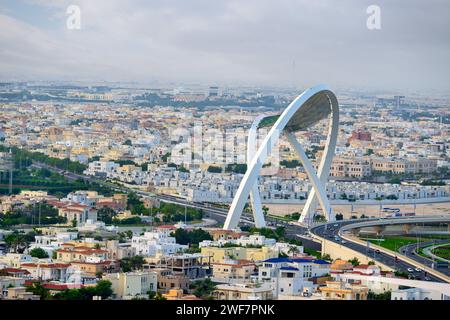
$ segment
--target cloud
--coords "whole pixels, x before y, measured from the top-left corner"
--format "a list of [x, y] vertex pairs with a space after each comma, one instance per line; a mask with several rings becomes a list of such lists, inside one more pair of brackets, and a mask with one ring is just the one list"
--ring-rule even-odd
[[[89, 0], [71, 1], [27, 0], [19, 5], [46, 9], [24, 17], [14, 6], [0, 6], [0, 78], [112, 80], [135, 80], [192, 81], [208, 83], [287, 85], [305, 86], [323, 82], [342, 87], [361, 86], [386, 89], [449, 89], [450, 71], [448, 60], [450, 49], [449, 34], [450, 22], [446, 14], [450, 6], [447, 1], [431, 0], [426, 2], [415, 0], [406, 2], [380, 1], [382, 30], [371, 31], [366, 28], [366, 8], [373, 2], [364, 0], [323, 1], [287, 0], [208, 1], [204, 0], [182, 1], [149, 1]], [[70, 3], [81, 6], [82, 30], [67, 30], [65, 10]], [[45, 25], [51, 19], [51, 27]]]

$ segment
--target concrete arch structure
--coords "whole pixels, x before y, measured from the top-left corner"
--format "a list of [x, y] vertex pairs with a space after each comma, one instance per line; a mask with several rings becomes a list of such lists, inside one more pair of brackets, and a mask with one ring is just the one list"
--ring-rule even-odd
[[[334, 217], [326, 194], [325, 187], [336, 145], [339, 121], [339, 108], [336, 96], [326, 85], [320, 85], [308, 89], [294, 99], [281, 115], [256, 119], [251, 128], [249, 136], [247, 154], [248, 167], [232, 203], [224, 225], [224, 229], [232, 229], [236, 228], [249, 195], [254, 212], [255, 226], [260, 227], [265, 226], [264, 218], [261, 207], [261, 201], [257, 185], [258, 176], [262, 166], [276, 144], [281, 134], [285, 133], [290, 143], [298, 155], [312, 185], [312, 189], [306, 202], [299, 221], [304, 223], [316, 209], [318, 201], [328, 221], [334, 221]], [[324, 153], [316, 173], [304, 150], [295, 137], [295, 131], [306, 129], [331, 114], [330, 124]], [[274, 123], [261, 145], [255, 153], [256, 145], [256, 130], [262, 122], [266, 127]]]

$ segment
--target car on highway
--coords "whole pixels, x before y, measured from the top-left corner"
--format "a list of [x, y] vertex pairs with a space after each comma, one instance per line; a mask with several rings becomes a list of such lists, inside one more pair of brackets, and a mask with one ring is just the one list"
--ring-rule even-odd
[[415, 268], [415, 271], [417, 272], [421, 272], [423, 271], [419, 268]]
[[341, 239], [341, 243], [344, 244], [348, 241], [342, 240]]
[[376, 249], [375, 252], [376, 254], [380, 254], [381, 253], [379, 249]]
[[424, 280], [426, 281], [430, 281], [432, 280], [428, 277], [424, 277]]
[[410, 272], [414, 272], [414, 269], [412, 268], [407, 268], [407, 271]]
[[338, 227], [338, 224], [335, 224], [332, 226], [337, 227]]

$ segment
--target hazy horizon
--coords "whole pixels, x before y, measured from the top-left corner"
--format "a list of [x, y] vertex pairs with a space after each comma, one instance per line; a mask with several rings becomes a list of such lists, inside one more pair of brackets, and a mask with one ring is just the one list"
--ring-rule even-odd
[[[450, 2], [442, 0], [424, 1], [415, 0], [406, 2], [351, 0], [337, 2], [330, 0], [316, 1], [296, 0], [270, 1], [266, 0], [232, 1], [141, 1], [95, 1], [81, 0], [77, 1], [25, 0], [12, 2], [0, 0], [0, 81], [81, 81], [189, 83], [228, 85], [285, 86], [306, 87], [325, 82], [333, 87], [379, 90], [438, 91], [450, 93], [450, 18]], [[370, 30], [366, 27], [367, 7], [374, 4], [381, 8], [381, 30]], [[81, 11], [81, 30], [69, 30], [66, 25], [67, 16], [66, 10], [69, 5], [78, 5]]]

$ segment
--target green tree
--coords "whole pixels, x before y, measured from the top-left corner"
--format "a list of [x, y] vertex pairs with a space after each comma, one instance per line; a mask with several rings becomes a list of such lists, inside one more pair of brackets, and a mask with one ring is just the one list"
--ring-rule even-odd
[[391, 300], [391, 291], [389, 290], [382, 293], [377, 294], [372, 291], [369, 291], [367, 296], [367, 300]]
[[209, 166], [207, 170], [208, 172], [213, 173], [220, 173], [222, 172], [222, 168], [217, 166]]
[[354, 257], [353, 259], [348, 260], [348, 262], [349, 262], [354, 266], [358, 266], [360, 263], [358, 259], [359, 258]]
[[28, 247], [29, 243], [26, 238], [25, 234], [21, 233], [19, 233], [16, 229], [14, 232], [6, 236], [5, 236], [4, 240], [6, 244], [7, 248], [11, 249], [15, 253], [23, 253], [26, 248]]
[[199, 242], [200, 242], [204, 240], [213, 240], [210, 234], [206, 231], [200, 228], [189, 231], [186, 230], [181, 228], [179, 228], [174, 232], [173, 236], [176, 238], [176, 242], [180, 244], [187, 245], [185, 244], [196, 245], [198, 246]]
[[49, 256], [45, 250], [41, 248], [37, 247], [38, 248], [35, 248], [30, 251], [30, 255], [33, 257], [39, 258], [40, 259], [44, 258], [48, 258]]
[[113, 220], [113, 219], [117, 214], [117, 213], [114, 209], [107, 207], [102, 207], [104, 208], [100, 208], [97, 212], [97, 217], [99, 221], [102, 221], [106, 224], [111, 224]]
[[26, 291], [27, 291], [40, 296], [41, 300], [47, 300], [51, 299], [51, 295], [48, 289], [44, 288], [40, 282], [33, 282], [31, 285], [27, 286], [26, 287]]
[[111, 282], [107, 280], [99, 280], [96, 285], [95, 289], [95, 293], [97, 296], [101, 296], [103, 300], [104, 299], [108, 298], [112, 295], [113, 291], [111, 287]]
[[196, 297], [199, 297], [205, 299], [211, 299], [213, 291], [217, 288], [216, 287], [212, 281], [208, 278], [207, 279], [195, 281], [193, 285], [194, 290], [193, 292]]
[[291, 245], [290, 247], [289, 245], [288, 253], [290, 253], [292, 255], [297, 255], [299, 252], [299, 250], [297, 246], [293, 245]]
[[145, 261], [144, 257], [137, 255], [139, 256], [127, 257], [120, 260], [120, 266], [123, 272], [128, 272], [136, 270], [141, 269]]
[[153, 300], [167, 300], [167, 298], [166, 298], [159, 292], [157, 292], [153, 298]]

